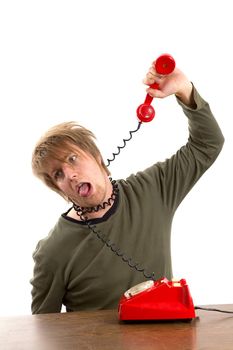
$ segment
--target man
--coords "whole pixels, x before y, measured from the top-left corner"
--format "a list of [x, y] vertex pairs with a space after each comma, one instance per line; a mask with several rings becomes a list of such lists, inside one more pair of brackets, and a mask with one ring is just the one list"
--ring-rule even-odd
[[163, 98], [174, 93], [188, 120], [190, 134], [187, 144], [169, 159], [152, 165], [147, 169], [129, 177], [125, 180], [112, 181], [108, 169], [105, 165], [101, 155], [93, 140], [94, 136], [90, 131], [72, 122], [58, 125], [48, 131], [37, 144], [33, 153], [32, 164], [34, 173], [48, 186], [73, 204], [71, 208], [61, 216], [49, 235], [39, 242], [33, 255], [35, 263], [32, 285], [32, 313], [60, 312], [63, 303], [68, 311], [115, 308], [121, 296], [126, 290], [148, 278], [156, 280], [162, 277], [172, 278], [172, 270], [170, 246], [171, 225], [174, 214], [180, 203], [196, 182], [215, 160], [222, 148], [224, 139], [207, 103], [203, 100], [186, 76], [177, 68], [168, 76], [158, 75], [152, 66], [146, 75], [145, 84], [150, 85], [156, 82], [160, 85], [160, 90], [154, 90], [149, 87], [146, 91], [153, 97]]

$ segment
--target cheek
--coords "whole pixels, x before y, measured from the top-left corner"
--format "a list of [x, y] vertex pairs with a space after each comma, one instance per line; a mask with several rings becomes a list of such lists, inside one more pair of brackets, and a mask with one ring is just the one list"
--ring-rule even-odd
[[94, 180], [95, 178], [97, 181], [102, 183], [103, 180], [104, 182], [104, 171], [103, 173], [102, 169], [98, 168], [95, 168], [95, 172], [93, 171]]
[[62, 182], [58, 182], [57, 185], [57, 186], [59, 189], [60, 190], [63, 192], [65, 192], [67, 188], [66, 183], [61, 181]]
[[93, 171], [96, 171], [94, 172], [100, 176], [104, 175], [105, 174], [105, 170], [102, 166], [102, 165], [98, 163], [93, 167]]

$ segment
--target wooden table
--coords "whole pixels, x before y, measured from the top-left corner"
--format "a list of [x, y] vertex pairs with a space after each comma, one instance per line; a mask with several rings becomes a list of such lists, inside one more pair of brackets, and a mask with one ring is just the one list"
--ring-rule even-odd
[[[217, 350], [233, 350], [233, 314], [225, 314], [216, 312], [197, 310], [198, 317], [190, 322], [158, 322], [124, 323], [118, 321], [118, 315], [116, 310], [103, 310], [105, 311], [82, 312], [12, 317], [4, 317], [0, 318], [0, 350], [69, 350], [73, 349], [78, 350], [150, 350], [187, 350], [191, 349], [202, 350], [206, 349]], [[233, 305], [214, 305], [213, 307], [229, 310], [233, 310]]]

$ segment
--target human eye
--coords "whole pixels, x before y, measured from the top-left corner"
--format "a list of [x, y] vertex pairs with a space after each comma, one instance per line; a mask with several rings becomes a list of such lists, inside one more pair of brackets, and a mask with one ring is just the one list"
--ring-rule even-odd
[[74, 164], [77, 159], [77, 155], [73, 154], [68, 157], [68, 162], [72, 164]]
[[59, 169], [57, 170], [53, 173], [53, 177], [55, 181], [59, 181], [61, 178], [62, 180], [63, 174], [62, 170]]

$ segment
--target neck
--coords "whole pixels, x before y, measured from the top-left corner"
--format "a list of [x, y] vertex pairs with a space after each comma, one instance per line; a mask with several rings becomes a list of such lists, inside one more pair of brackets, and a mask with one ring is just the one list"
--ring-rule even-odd
[[93, 207], [81, 207], [73, 203], [73, 207], [71, 211], [69, 212], [68, 216], [77, 219], [75, 220], [86, 221], [90, 219], [91, 219], [103, 217], [103, 216], [112, 206], [117, 196], [119, 191], [118, 186], [115, 180], [112, 180], [110, 177], [110, 181], [112, 185], [112, 193], [110, 197], [104, 202]]

